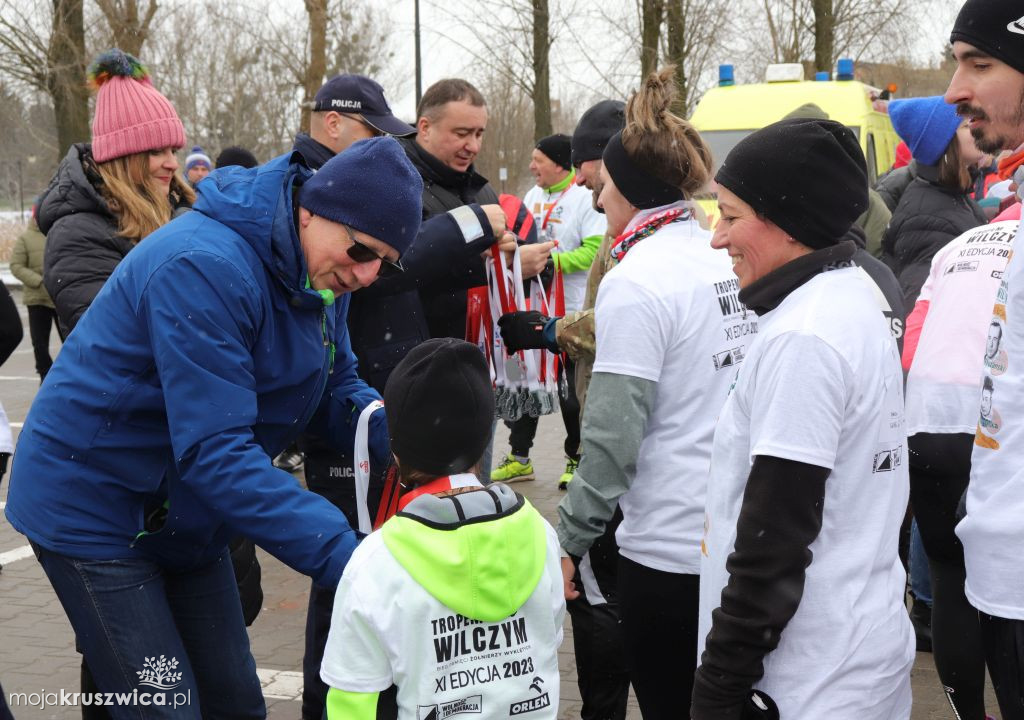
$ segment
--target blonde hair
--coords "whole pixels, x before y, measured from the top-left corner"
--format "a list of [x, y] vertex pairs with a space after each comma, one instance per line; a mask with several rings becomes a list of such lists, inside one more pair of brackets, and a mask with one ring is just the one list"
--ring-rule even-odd
[[671, 107], [678, 97], [679, 92], [674, 79], [675, 67], [670, 65], [648, 75], [642, 87], [629, 99], [625, 111], [625, 125], [621, 137], [623, 146], [631, 158], [649, 172], [670, 185], [677, 187], [688, 197], [703, 189], [711, 179], [712, 153], [699, 134], [689, 122], [671, 111]]
[[149, 150], [98, 163], [97, 168], [103, 181], [101, 192], [118, 221], [118, 234], [136, 243], [171, 219], [172, 202], [184, 202], [190, 205], [195, 201], [195, 194], [176, 170], [171, 182], [169, 198], [152, 180], [149, 169]]

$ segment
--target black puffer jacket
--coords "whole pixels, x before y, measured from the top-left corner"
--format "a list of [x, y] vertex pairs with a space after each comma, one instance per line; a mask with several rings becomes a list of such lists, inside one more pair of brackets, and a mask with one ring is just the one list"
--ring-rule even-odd
[[[465, 322], [467, 306], [467, 289], [485, 284], [484, 264], [477, 251], [450, 258], [446, 272], [431, 278], [420, 285], [420, 295], [431, 337], [465, 337]], [[401, 140], [409, 158], [420, 173], [424, 183], [422, 199], [424, 220], [437, 216], [464, 205], [474, 204], [478, 205], [498, 203], [498, 196], [486, 179], [477, 173], [472, 166], [465, 172], [456, 171], [446, 166], [421, 147], [412, 137]], [[485, 234], [490, 235], [490, 228], [484, 225]]]
[[917, 162], [912, 160], [909, 165], [889, 171], [878, 180], [875, 187], [876, 191], [891, 212], [897, 207], [902, 196], [910, 184], [917, 176]]
[[[134, 245], [133, 240], [118, 235], [117, 219], [99, 191], [103, 181], [92, 157], [90, 144], [76, 144], [71, 147], [39, 202], [38, 223], [41, 231], [47, 236], [43, 276], [44, 284], [54, 302], [59, 321], [65, 334], [72, 330], [116, 267]], [[178, 200], [175, 204], [175, 215], [188, 207]]]
[[[353, 294], [348, 316], [352, 348], [359, 362], [358, 372], [371, 386], [382, 392], [390, 372], [413, 347], [431, 337], [465, 337], [467, 288], [486, 283], [480, 253], [494, 243], [493, 231], [480, 204], [497, 203], [498, 198], [485, 179], [474, 172], [460, 173], [447, 168], [419, 146], [412, 137], [398, 140], [423, 178], [423, 220], [417, 238], [401, 257], [406, 271], [399, 275], [381, 279]], [[476, 238], [448, 211], [467, 205], [468, 218], [475, 217], [483, 234]]]
[[987, 219], [980, 207], [964, 193], [945, 188], [937, 183], [938, 171], [935, 166], [918, 165], [918, 176], [909, 184], [894, 212], [882, 243], [883, 258], [896, 274], [905, 298], [905, 308], [913, 308], [921, 288], [928, 275], [932, 258], [938, 250], [965, 231], [986, 223]]

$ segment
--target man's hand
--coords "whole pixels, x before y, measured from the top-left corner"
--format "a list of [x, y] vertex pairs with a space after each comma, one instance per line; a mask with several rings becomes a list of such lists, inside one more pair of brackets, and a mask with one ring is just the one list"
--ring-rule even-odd
[[507, 228], [507, 218], [505, 213], [499, 204], [487, 204], [480, 206], [489, 220], [493, 235], [496, 239], [500, 239]]
[[529, 311], [520, 311], [504, 314], [498, 319], [498, 323], [503, 341], [509, 354], [526, 349], [549, 349], [544, 337], [544, 329], [550, 319], [534, 309]]
[[[530, 279], [540, 274], [544, 269], [550, 257], [552, 249], [556, 246], [556, 241], [549, 241], [547, 242], [521, 245], [519, 249], [522, 269], [522, 274], [524, 279]], [[508, 263], [511, 263], [511, 255], [506, 255]]]
[[564, 557], [560, 559], [563, 579], [563, 586], [564, 596], [567, 601], [577, 599], [581, 595], [575, 588], [573, 580], [575, 573], [575, 567], [572, 558]]

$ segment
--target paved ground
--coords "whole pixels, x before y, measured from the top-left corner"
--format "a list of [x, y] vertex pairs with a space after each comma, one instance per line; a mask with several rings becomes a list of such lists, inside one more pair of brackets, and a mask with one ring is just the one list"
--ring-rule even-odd
[[[38, 564], [26, 549], [26, 541], [0, 516], [0, 561], [4, 566], [0, 579], [0, 680], [6, 693], [76, 691], [79, 686], [79, 662], [68, 622]], [[262, 678], [270, 719], [293, 720], [299, 718], [304, 621], [309, 581], [261, 551], [265, 598], [264, 608], [250, 632], [252, 648]], [[534, 458], [539, 480], [516, 486], [550, 519], [561, 496], [555, 482], [563, 467], [561, 424], [555, 416], [542, 419]], [[26, 324], [26, 339], [0, 371], [0, 398], [17, 432], [38, 387]], [[943, 720], [954, 717], [944, 701], [930, 654], [918, 654], [913, 673], [914, 708], [912, 720]], [[560, 720], [579, 718], [580, 706], [569, 623], [559, 661], [563, 678]], [[18, 720], [77, 717], [79, 711], [67, 708], [12, 708]], [[506, 450], [506, 432], [500, 427], [495, 449], [496, 458]], [[629, 720], [639, 720], [640, 714], [632, 703]], [[0, 505], [6, 500], [6, 481], [0, 489]], [[989, 708], [997, 707], [990, 692]]]

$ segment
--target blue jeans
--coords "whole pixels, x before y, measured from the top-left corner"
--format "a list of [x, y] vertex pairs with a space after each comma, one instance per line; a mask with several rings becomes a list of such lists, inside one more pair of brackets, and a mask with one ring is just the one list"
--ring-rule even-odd
[[227, 548], [213, 563], [175, 574], [143, 559], [85, 560], [67, 557], [33, 545], [37, 556], [69, 618], [86, 661], [100, 690], [106, 693], [146, 694], [150, 704], [111, 705], [106, 708], [114, 719], [187, 718], [265, 718], [267, 712], [244, 624], [230, 556]]
[[930, 607], [932, 603], [931, 580], [927, 557], [919, 528], [915, 518], [912, 522], [909, 552], [909, 570], [911, 590], [915, 597]]

